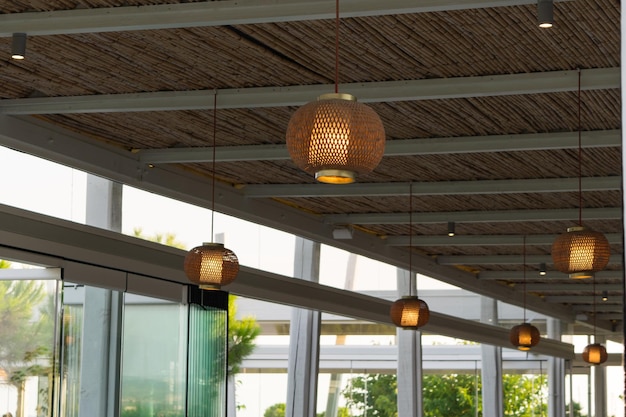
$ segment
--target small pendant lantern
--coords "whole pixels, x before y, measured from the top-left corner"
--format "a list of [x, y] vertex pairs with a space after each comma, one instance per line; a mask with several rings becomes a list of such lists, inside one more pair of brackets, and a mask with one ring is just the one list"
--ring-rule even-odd
[[526, 322], [526, 235], [523, 238], [523, 301], [523, 323], [515, 326], [511, 329], [509, 335], [511, 344], [521, 351], [528, 351], [539, 343], [541, 338], [539, 330], [534, 326]]
[[524, 323], [515, 326], [511, 329], [510, 334], [510, 341], [513, 346], [522, 351], [528, 351], [539, 343], [540, 339], [540, 333], [538, 329], [534, 326], [529, 323], [524, 322]]
[[185, 258], [184, 265], [184, 270], [190, 281], [196, 284], [202, 289], [220, 289], [221, 286], [229, 284], [235, 280], [239, 270], [239, 265], [237, 256], [229, 249], [225, 248], [223, 244], [219, 243], [203, 243], [202, 246], [195, 247], [188, 252]]
[[[602, 344], [596, 342], [586, 346], [583, 351], [582, 356], [584, 361], [592, 365], [599, 365], [603, 363], [608, 359], [608, 355], [606, 349]], [[596, 301], [597, 297], [596, 290], [596, 284], [595, 277], [593, 277], [593, 312], [594, 342], [597, 338], [597, 320]]]
[[608, 241], [602, 233], [590, 230], [582, 225], [582, 161], [581, 116], [581, 73], [579, 69], [578, 76], [578, 149], [579, 211], [578, 226], [568, 228], [566, 233], [560, 235], [553, 243], [551, 253], [555, 268], [561, 272], [568, 274], [571, 279], [583, 279], [592, 278], [595, 272], [603, 270], [608, 264], [610, 256], [610, 246]]
[[[239, 264], [238, 259], [234, 252], [224, 247], [223, 243], [218, 243], [210, 242], [193, 248], [187, 254], [184, 261], [184, 271], [190, 281], [200, 287], [198, 288], [209, 290], [219, 290], [221, 286], [229, 284], [234, 281], [239, 271]], [[214, 95], [213, 130], [213, 158], [212, 165], [211, 230], [211, 238], [213, 238], [213, 234], [215, 206], [215, 160], [217, 113], [217, 95]]]
[[390, 310], [390, 317], [393, 323], [398, 327], [406, 329], [416, 330], [428, 323], [430, 314], [428, 304], [411, 293], [416, 286], [415, 275], [412, 270], [412, 186], [412, 182], [410, 186], [409, 207], [409, 296], [404, 296], [392, 303]]
[[583, 351], [582, 356], [584, 361], [590, 364], [595, 365], [599, 365], [603, 363], [608, 359], [608, 355], [605, 347], [601, 344], [597, 343], [593, 343], [586, 346]]

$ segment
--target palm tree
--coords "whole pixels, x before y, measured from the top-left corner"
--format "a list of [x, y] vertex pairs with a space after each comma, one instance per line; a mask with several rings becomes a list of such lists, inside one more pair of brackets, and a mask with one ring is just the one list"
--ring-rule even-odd
[[[0, 369], [7, 377], [9, 384], [16, 386], [18, 398], [16, 410], [16, 417], [23, 417], [23, 396], [26, 379], [31, 376], [47, 374], [47, 368], [40, 363], [48, 363], [52, 334], [47, 329], [46, 322], [47, 318], [44, 314], [35, 319], [35, 309], [40, 306], [46, 295], [42, 283], [38, 281], [21, 280], [19, 281], [0, 281]], [[5, 261], [0, 261], [0, 268], [7, 268], [11, 265]], [[41, 362], [41, 358], [47, 361]]]

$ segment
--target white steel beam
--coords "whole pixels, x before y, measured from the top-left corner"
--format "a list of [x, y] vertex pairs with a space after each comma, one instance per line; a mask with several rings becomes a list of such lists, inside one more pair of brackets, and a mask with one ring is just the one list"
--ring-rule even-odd
[[[578, 148], [578, 132], [556, 132], [552, 133], [509, 135], [501, 135], [466, 137], [429, 138], [386, 141], [384, 156], [397, 156], [420, 155], [498, 152], [506, 152], [531, 150], [571, 149]], [[253, 161], [260, 160], [286, 160], [290, 158], [285, 144], [274, 145], [223, 146], [215, 148], [215, 162]], [[214, 147], [191, 147], [189, 148], [143, 149], [136, 150], [141, 162], [147, 164], [174, 163], [186, 163], [209, 162], [213, 160]], [[615, 130], [581, 132], [581, 144], [583, 148], [614, 147], [621, 145], [621, 130]]]
[[[500, 265], [507, 264], [511, 265], [518, 264], [522, 264], [522, 256], [518, 255], [489, 255], [483, 256], [479, 255], [475, 256], [471, 255], [452, 255], [450, 256], [440, 256], [436, 258], [438, 263], [442, 265]], [[526, 263], [529, 264], [551, 263], [552, 259], [550, 255], [528, 255], [526, 258]], [[610, 258], [610, 264], [620, 264], [623, 256], [614, 254]]]
[[[0, 112], [9, 115], [58, 114], [189, 110], [213, 109], [213, 95], [218, 95], [217, 109], [300, 106], [335, 88], [330, 85], [301, 85], [297, 86], [229, 89], [215, 90], [152, 92], [142, 93], [9, 99], [0, 101]], [[547, 72], [450, 78], [341, 84], [339, 90], [355, 95], [362, 102], [393, 102], [495, 96], [537, 94], [568, 91], [576, 91], [578, 87], [578, 71], [553, 71]], [[587, 90], [620, 88], [620, 67], [581, 70], [582, 89]]]
[[[460, 235], [458, 234], [452, 237], [446, 235], [438, 236], [427, 236], [423, 235], [405, 236], [390, 236], [386, 238], [387, 244], [393, 246], [425, 246], [522, 246], [524, 242], [528, 245], [551, 245], [559, 235], [529, 235], [525, 236], [521, 235]], [[618, 233], [604, 234], [610, 244], [622, 244], [622, 234]]]
[[[0, 15], [0, 37], [10, 37], [13, 32], [27, 32], [30, 36], [141, 30], [152, 30], [174, 28], [253, 24], [277, 22], [313, 20], [335, 18], [335, 3], [322, 0], [274, 0], [270, 2], [245, 1], [234, 1], [208, 2], [80, 9], [42, 12], [16, 13]], [[428, 0], [417, 2], [406, 0], [388, 0], [384, 2], [373, 0], [343, 0], [341, 6], [341, 18], [442, 11], [513, 6], [533, 4], [534, 0]]]
[[[556, 284], [553, 282], [546, 281], [545, 283], [535, 283], [537, 282], [523, 284], [526, 290], [532, 292], [532, 291], [545, 292], [547, 293], [552, 292], [584, 291], [591, 291], [591, 284], [587, 282], [582, 282], [578, 284], [568, 284], [560, 283]], [[623, 288], [622, 284], [612, 284], [596, 283], [596, 291], [603, 291], [622, 292]], [[596, 273], [596, 278], [598, 278], [598, 273]], [[565, 279], [565, 274], [563, 274]]]
[[[66, 263], [88, 264], [92, 268], [100, 267], [120, 272], [131, 273], [187, 284], [182, 267], [186, 251], [109, 231], [46, 216], [6, 206], [0, 206], [0, 241], [12, 243], [10, 248], [47, 254], [59, 258], [61, 268]], [[367, 321], [392, 325], [389, 313], [391, 301], [364, 295], [357, 292], [344, 290], [242, 266], [235, 282], [223, 288], [236, 294], [261, 300], [311, 309]], [[423, 329], [428, 332], [483, 343], [508, 347], [508, 330], [495, 326], [483, 324], [431, 311], [429, 324]], [[542, 341], [542, 346], [534, 349], [536, 353], [568, 358], [573, 358], [573, 345], [547, 339]], [[0, 252], [5, 248], [0, 244]]]
[[[543, 297], [547, 302], [556, 303], [564, 303], [587, 304], [591, 305], [595, 302], [599, 305], [608, 305], [612, 308], [622, 310], [622, 304], [616, 304], [612, 302], [603, 302], [601, 299], [601, 295], [598, 289], [596, 288], [597, 292], [596, 296], [583, 294], [569, 295], [556, 295]], [[590, 282], [588, 285], [587, 292], [593, 292], [593, 286]], [[613, 297], [616, 299], [618, 297]]]
[[[483, 271], [478, 274], [478, 278], [482, 280], [519, 280], [523, 279], [523, 271]], [[623, 271], [619, 270], [614, 271], [610, 270], [596, 272], [595, 276], [597, 279], [608, 280], [621, 280], [623, 276]], [[546, 275], [540, 278], [544, 279], [548, 282], [555, 279], [569, 279], [568, 275], [554, 270], [548, 270]], [[546, 261], [547, 265], [552, 265], [552, 259]], [[535, 273], [538, 275], [538, 272], [527, 273], [527, 277]], [[536, 275], [534, 279], [538, 278]]]
[[[311, 184], [307, 185], [295, 184], [247, 185], [241, 189], [246, 196], [252, 198], [293, 197], [372, 197], [395, 196], [408, 196], [411, 186], [413, 196], [440, 195], [504, 194], [527, 193], [541, 193], [574, 192], [579, 190], [579, 178], [549, 178], [545, 179], [484, 180], [480, 181], [462, 181], [407, 183], [361, 183], [347, 184], [340, 187], [329, 187], [325, 184]], [[621, 189], [621, 175], [610, 177], [586, 177], [582, 179], [582, 191], [615, 191]]]
[[[415, 222], [421, 224], [444, 223], [451, 221], [459, 223], [480, 223], [542, 221], [565, 221], [578, 218], [579, 209], [548, 209], [546, 210], [511, 210], [489, 211], [466, 211], [444, 212], [413, 212], [412, 217]], [[325, 215], [324, 222], [334, 224], [407, 224], [409, 220], [409, 213], [355, 213], [351, 214]], [[622, 211], [621, 207], [607, 207], [603, 208], [585, 208], [584, 213], [585, 220], [610, 220], [621, 219]]]

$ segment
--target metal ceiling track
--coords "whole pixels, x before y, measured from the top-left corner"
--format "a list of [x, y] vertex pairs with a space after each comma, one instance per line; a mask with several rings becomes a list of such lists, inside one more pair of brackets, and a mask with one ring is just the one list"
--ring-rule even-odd
[[[255, 24], [279, 22], [332, 19], [335, 15], [334, 3], [322, 0], [309, 1], [287, 0], [274, 0], [270, 2], [246, 1], [230, 1], [187, 3], [122, 7], [110, 7], [43, 12], [19, 13], [0, 15], [0, 37], [9, 37], [15, 32], [23, 32], [26, 27], [30, 36], [169, 29], [176, 28]], [[373, 0], [342, 0], [341, 11], [342, 18], [418, 13], [484, 8], [515, 6], [535, 4], [537, 0], [425, 0], [418, 3], [408, 0], [388, 0], [384, 2]]]
[[[459, 223], [485, 223], [542, 221], [567, 221], [578, 218], [579, 209], [530, 209], [528, 210], [459, 211], [441, 212], [413, 212], [413, 218], [418, 224], [446, 223], [452, 221]], [[407, 224], [409, 220], [409, 213], [352, 213], [346, 214], [328, 215], [324, 216], [325, 223], [339, 225], [355, 224], [362, 225], [374, 225]], [[617, 220], [622, 218], [622, 207], [605, 207], [603, 208], [584, 208], [584, 217], [585, 221], [596, 220]]]
[[[546, 179], [483, 180], [479, 181], [416, 182], [412, 182], [412, 192], [414, 196], [493, 194], [538, 193], [577, 192], [579, 188], [579, 178], [550, 178]], [[324, 184], [287, 184], [247, 185], [242, 188], [243, 193], [250, 198], [282, 198], [339, 197], [377, 197], [408, 196], [409, 183], [404, 182], [396, 183], [356, 183], [344, 185], [340, 187], [329, 187]], [[582, 178], [582, 191], [619, 191], [621, 188], [622, 176], [612, 176], [610, 177], [588, 177]]]
[[[390, 236], [386, 238], [387, 245], [394, 246], [444, 246], [448, 247], [453, 246], [522, 246], [524, 242], [528, 245], [545, 246], [550, 246], [557, 239], [558, 235], [550, 234], [536, 235], [467, 235], [456, 234], [452, 237], [446, 235], [438, 236], [415, 235], [413, 236]], [[604, 234], [610, 244], [618, 245], [622, 243], [623, 236], [619, 233]]]
[[[386, 141], [384, 157], [396, 156], [505, 152], [524, 151], [534, 151], [558, 149], [578, 149], [578, 132], [557, 132], [552, 133], [461, 137], [422, 138], [399, 140], [390, 140]], [[215, 162], [229, 162], [271, 160], [286, 160], [291, 159], [285, 144], [278, 145], [251, 145], [215, 147]], [[213, 161], [213, 147], [188, 147], [186, 148], [151, 149], [136, 149], [140, 161], [145, 164], [178, 163], [200, 163]], [[581, 137], [582, 148], [593, 148], [621, 146], [621, 130], [603, 130], [582, 132]]]
[[[219, 97], [217, 109], [300, 106], [335, 88], [331, 85], [303, 85], [283, 87], [264, 87], [212, 90], [177, 91], [32, 98], [0, 100], [0, 112], [9, 115], [61, 114], [193, 110], [204, 110], [213, 109], [213, 98], [216, 93]], [[496, 96], [538, 94], [572, 91], [578, 90], [578, 71], [554, 71], [546, 72], [452, 78], [422, 79], [396, 81], [340, 84], [340, 90], [358, 96], [360, 101], [365, 103], [430, 100]], [[586, 90], [619, 89], [621, 80], [619, 67], [581, 70], [583, 82], [581, 89]]]

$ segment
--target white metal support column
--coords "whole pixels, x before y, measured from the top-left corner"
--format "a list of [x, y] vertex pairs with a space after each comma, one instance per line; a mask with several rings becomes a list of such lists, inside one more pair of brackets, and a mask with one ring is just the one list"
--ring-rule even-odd
[[[81, 353], [81, 380], [79, 417], [90, 417], [96, 415], [114, 417], [119, 413], [119, 385], [121, 345], [121, 313], [123, 301], [121, 293], [105, 289], [88, 286], [85, 291], [82, 346]], [[90, 175], [87, 181], [86, 224], [114, 231], [121, 231], [121, 205], [122, 185]]]
[[[549, 357], [548, 362], [548, 417], [565, 417], [565, 361], [563, 358]], [[560, 320], [553, 318], [547, 318], [547, 334], [549, 338], [559, 340], [561, 339], [562, 329]]]
[[[319, 353], [319, 344], [321, 320], [321, 313], [317, 311], [293, 307], [290, 325], [290, 342], [288, 364], [288, 372], [287, 399], [285, 417], [315, 417], [316, 413], [317, 385]], [[294, 277], [314, 282], [319, 282], [320, 244], [301, 238], [297, 238], [296, 243], [294, 270]]]
[[[607, 391], [606, 386], [607, 382], [606, 375], [606, 369], [604, 365], [592, 366], [593, 390], [593, 400], [594, 404], [593, 411], [594, 409], [593, 417], [603, 417], [607, 416]], [[596, 335], [594, 343], [600, 343], [606, 346], [606, 339], [604, 336]]]
[[[398, 348], [397, 369], [397, 397], [398, 417], [423, 417], [422, 368], [421, 331], [397, 329], [397, 344]], [[397, 285], [399, 297], [409, 294], [409, 272], [402, 269], [397, 269]]]
[[[499, 417], [503, 415], [503, 397], [502, 374], [502, 347], [485, 344], [481, 344], [481, 361], [482, 399], [483, 417]], [[490, 325], [497, 325], [498, 318], [497, 301], [488, 297], [481, 297], [481, 322]]]

